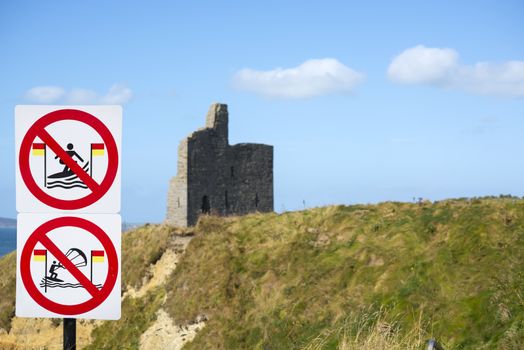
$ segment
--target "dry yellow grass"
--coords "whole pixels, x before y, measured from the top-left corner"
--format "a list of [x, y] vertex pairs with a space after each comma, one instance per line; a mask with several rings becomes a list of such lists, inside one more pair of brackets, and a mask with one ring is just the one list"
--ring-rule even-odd
[[383, 308], [373, 312], [371, 307], [370, 309], [355, 313], [346, 318], [341, 326], [333, 330], [329, 330], [326, 334], [322, 334], [314, 339], [301, 350], [321, 350], [326, 349], [328, 345], [328, 341], [334, 338], [338, 340], [337, 350], [419, 350], [423, 349], [430, 336], [426, 329], [428, 325], [424, 323], [421, 313], [409, 330], [403, 329], [400, 321], [400, 317], [393, 317]]

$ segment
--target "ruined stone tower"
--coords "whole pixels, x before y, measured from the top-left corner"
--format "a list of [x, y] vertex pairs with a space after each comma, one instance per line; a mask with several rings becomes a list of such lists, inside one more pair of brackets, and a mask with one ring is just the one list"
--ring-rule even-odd
[[232, 215], [239, 215], [257, 211], [268, 212], [273, 210], [273, 145], [243, 143], [229, 146], [228, 137], [228, 112], [226, 104], [212, 104], [206, 118], [206, 127], [194, 132], [180, 142], [178, 150], [178, 159], [177, 174], [170, 182], [168, 197], [166, 223], [184, 227], [196, 224], [199, 214]]

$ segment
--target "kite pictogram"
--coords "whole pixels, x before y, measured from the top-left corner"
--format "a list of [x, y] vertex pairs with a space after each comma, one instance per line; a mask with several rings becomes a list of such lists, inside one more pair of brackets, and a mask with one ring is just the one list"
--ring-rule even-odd
[[[78, 217], [59, 217], [46, 222], [38, 227], [28, 238], [23, 248], [20, 259], [20, 275], [25, 288], [34, 301], [49, 311], [66, 315], [73, 315], [87, 312], [98, 306], [109, 296], [115, 285], [119, 271], [117, 253], [110, 238], [100, 227], [88, 220]], [[53, 230], [69, 227], [78, 228], [91, 234], [103, 249], [90, 250], [90, 269], [89, 274], [82, 269], [88, 265], [87, 255], [80, 248], [69, 248], [65, 254], [49, 236]], [[61, 288], [84, 289], [88, 292], [90, 297], [86, 301], [75, 304], [67, 304], [59, 300], [54, 300], [45, 294], [52, 288]], [[107, 274], [102, 282], [94, 283], [93, 278], [93, 265], [102, 262], [107, 263]], [[42, 268], [37, 262], [45, 262], [44, 275], [40, 281], [36, 281], [32, 276], [32, 270]], [[58, 276], [65, 271], [75, 280], [67, 281]], [[52, 263], [47, 267], [49, 256], [53, 256]], [[35, 249], [37, 244], [46, 249], [39, 248]]]

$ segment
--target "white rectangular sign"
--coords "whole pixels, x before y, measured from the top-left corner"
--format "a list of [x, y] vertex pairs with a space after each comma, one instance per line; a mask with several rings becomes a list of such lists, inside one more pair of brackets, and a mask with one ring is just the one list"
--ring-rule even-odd
[[78, 318], [115, 320], [120, 318], [121, 308], [121, 283], [120, 279], [121, 255], [121, 219], [119, 214], [76, 214], [68, 215], [46, 214], [19, 214], [17, 228], [17, 266], [16, 299], [16, 316], [26, 317]]
[[120, 209], [121, 173], [122, 108], [118, 106], [56, 106], [23, 105], [16, 106], [15, 113], [16, 183], [16, 207], [18, 212], [33, 213], [55, 212], [60, 213], [72, 212], [81, 213], [118, 213]]

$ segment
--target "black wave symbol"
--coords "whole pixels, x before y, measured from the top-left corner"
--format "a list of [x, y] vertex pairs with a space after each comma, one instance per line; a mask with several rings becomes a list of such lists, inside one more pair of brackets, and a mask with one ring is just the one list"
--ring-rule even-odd
[[[76, 284], [70, 283], [62, 283], [47, 281], [47, 287], [50, 288], [84, 288], [83, 284], [77, 283]], [[46, 285], [44, 281], [40, 281], [40, 288], [44, 288]], [[95, 284], [95, 285], [99, 290], [102, 286], [102, 284]]]
[[[57, 187], [67, 189], [75, 188], [79, 188], [88, 189], [87, 185], [85, 185], [83, 181], [79, 180], [78, 179], [78, 175], [74, 174], [70, 176], [65, 178], [61, 178], [57, 180], [52, 180], [47, 182], [46, 186], [48, 189], [57, 188]], [[81, 168], [88, 173], [89, 169], [89, 162], [85, 162], [87, 163]]]
[[46, 187], [50, 189], [53, 188], [58, 187], [68, 189], [77, 187], [87, 189], [88, 187], [81, 181], [66, 182], [58, 181], [54, 181], [52, 182], [48, 182]]

